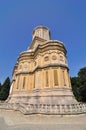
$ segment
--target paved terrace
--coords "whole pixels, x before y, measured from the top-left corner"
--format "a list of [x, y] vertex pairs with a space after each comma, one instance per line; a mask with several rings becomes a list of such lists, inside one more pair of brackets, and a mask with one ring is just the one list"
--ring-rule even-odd
[[86, 116], [85, 114], [69, 116], [65, 115], [66, 116], [54, 115], [42, 115], [40, 114], [36, 115], [38, 114], [30, 115], [24, 115], [18, 111], [8, 110], [0, 109], [0, 130], [86, 130]]

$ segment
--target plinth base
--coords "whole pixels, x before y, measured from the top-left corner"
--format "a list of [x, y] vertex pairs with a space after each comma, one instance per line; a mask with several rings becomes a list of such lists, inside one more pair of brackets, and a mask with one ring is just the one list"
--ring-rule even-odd
[[77, 102], [74, 97], [72, 93], [71, 89], [66, 89], [62, 88], [64, 89], [52, 88], [54, 89], [50, 89], [38, 90], [37, 89], [33, 91], [28, 93], [24, 92], [12, 93], [14, 94], [10, 95], [7, 101], [3, 103], [1, 103], [1, 107], [7, 109], [11, 109], [18, 110], [25, 114], [60, 114], [58, 115], [65, 114], [76, 114], [85, 113], [86, 111], [86, 104], [82, 104]]

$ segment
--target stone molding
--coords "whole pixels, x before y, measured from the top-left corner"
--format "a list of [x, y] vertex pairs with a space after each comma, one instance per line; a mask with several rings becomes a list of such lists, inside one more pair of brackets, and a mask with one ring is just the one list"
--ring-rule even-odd
[[[18, 58], [19, 61], [21, 57], [22, 58], [25, 57], [23, 58], [28, 57], [33, 57], [36, 55], [34, 54], [40, 52], [39, 49], [40, 51], [41, 49], [42, 53], [46, 51], [48, 48], [48, 50], [52, 50], [52, 49], [61, 51], [65, 53], [65, 55], [67, 51], [66, 50], [63, 44], [58, 42], [59, 41], [52, 40], [48, 41], [42, 44], [39, 44], [37, 48], [36, 46], [36, 50], [35, 48], [33, 52], [28, 52], [28, 50], [24, 52], [20, 53], [20, 56]], [[50, 47], [50, 48], [49, 49], [49, 47]], [[45, 50], [43, 50], [43, 49], [44, 49]]]
[[57, 63], [53, 63], [43, 66], [38, 66], [32, 71], [25, 71], [17, 72], [16, 75], [21, 74], [30, 74], [35, 72], [36, 71], [42, 69], [40, 70], [50, 67], [61, 67], [65, 68], [69, 70], [67, 65], [65, 64], [63, 64], [59, 63], [61, 64]]

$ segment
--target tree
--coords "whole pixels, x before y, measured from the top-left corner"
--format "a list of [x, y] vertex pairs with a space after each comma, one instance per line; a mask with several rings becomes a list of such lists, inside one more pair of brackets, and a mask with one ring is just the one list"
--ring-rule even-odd
[[80, 81], [78, 77], [73, 77], [71, 78], [72, 90], [74, 95], [77, 101], [81, 101], [81, 97], [79, 89], [80, 85]]
[[2, 86], [2, 88], [0, 94], [0, 100], [6, 100], [9, 95], [10, 85], [10, 81], [9, 77], [7, 77]]
[[82, 87], [86, 87], [86, 67], [83, 68], [82, 67], [78, 73], [78, 75], [80, 82], [80, 86]]
[[83, 68], [82, 67], [78, 73], [78, 75], [80, 82], [80, 89], [79, 89], [82, 99], [83, 102], [86, 102], [86, 67]]
[[81, 101], [84, 102], [86, 102], [86, 87], [80, 87], [79, 89], [81, 97]]
[[0, 92], [2, 88], [1, 82], [0, 85]]
[[76, 77], [72, 77], [71, 79], [72, 89], [76, 99], [79, 101], [84, 102], [86, 102], [86, 67], [84, 67], [80, 69], [78, 73], [78, 76]]

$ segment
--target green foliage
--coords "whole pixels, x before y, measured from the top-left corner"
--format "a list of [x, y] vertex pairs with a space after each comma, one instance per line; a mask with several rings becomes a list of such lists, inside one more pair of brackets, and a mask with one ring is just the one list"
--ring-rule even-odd
[[78, 75], [80, 82], [80, 93], [82, 98], [82, 102], [86, 102], [86, 67], [83, 68], [82, 67], [78, 73]]
[[86, 87], [80, 87], [79, 92], [80, 90], [81, 100], [82, 102], [86, 102]]
[[82, 67], [78, 73], [78, 76], [80, 80], [80, 86], [85, 87], [86, 87], [86, 67], [83, 68]]
[[2, 88], [0, 92], [0, 100], [6, 100], [9, 95], [10, 85], [10, 81], [9, 77], [7, 77], [2, 86]]
[[72, 90], [75, 97], [77, 101], [81, 101], [81, 97], [79, 89], [80, 83], [80, 81], [78, 77], [73, 77], [72, 79], [71, 77]]
[[1, 82], [0, 85], [0, 92], [2, 88]]
[[78, 76], [76, 77], [71, 78], [72, 88], [74, 94], [76, 99], [79, 101], [84, 102], [86, 102], [86, 67], [82, 68], [81, 68], [78, 73]]

